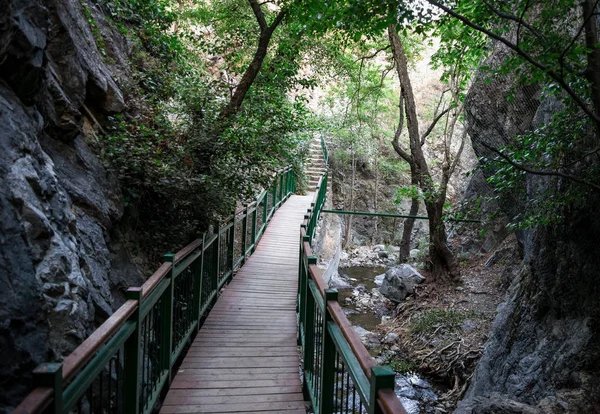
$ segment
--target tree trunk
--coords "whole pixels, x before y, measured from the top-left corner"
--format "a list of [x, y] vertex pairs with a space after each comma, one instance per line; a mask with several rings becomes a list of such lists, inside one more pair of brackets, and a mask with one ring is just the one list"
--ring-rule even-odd
[[[408, 218], [404, 220], [403, 227], [403, 233], [401, 242], [399, 248], [400, 248], [399, 253], [398, 259], [399, 263], [403, 263], [409, 258], [410, 254], [410, 247], [412, 239], [412, 232], [414, 227], [415, 219], [413, 218]], [[411, 205], [409, 213], [410, 216], [414, 216], [418, 214], [419, 206], [419, 202], [418, 198], [411, 198]], [[411, 172], [411, 185], [415, 186], [418, 185], [418, 182], [415, 174]]]
[[432, 275], [435, 280], [456, 280], [459, 274], [458, 264], [454, 255], [447, 245], [447, 239], [445, 226], [442, 219], [443, 215], [443, 202], [438, 201], [425, 201], [427, 211], [429, 220], [429, 236], [430, 240], [429, 251]]
[[[376, 153], [375, 164], [375, 169], [376, 175], [375, 179], [374, 200], [374, 210], [377, 214], [378, 210], [378, 205], [379, 183], [379, 179], [380, 177], [378, 161], [378, 156]], [[371, 244], [375, 244], [376, 240], [378, 236], [378, 227], [379, 217], [375, 215], [374, 220], [374, 226], [372, 235], [371, 240]]]
[[[355, 181], [356, 169], [355, 152], [353, 147], [352, 152], [352, 170], [351, 181], [350, 198], [350, 202], [349, 211], [354, 211], [354, 199]], [[346, 228], [344, 244], [344, 248], [346, 248], [350, 245], [351, 237], [352, 215], [347, 215]]]

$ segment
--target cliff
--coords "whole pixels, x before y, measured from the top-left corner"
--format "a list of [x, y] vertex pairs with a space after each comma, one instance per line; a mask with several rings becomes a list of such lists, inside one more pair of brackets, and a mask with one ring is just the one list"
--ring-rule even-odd
[[123, 299], [122, 293], [126, 287], [140, 283], [140, 276], [121, 240], [118, 223], [124, 213], [117, 179], [104, 169], [97, 156], [98, 146], [95, 130], [103, 117], [125, 110], [126, 104], [120, 84], [128, 72], [126, 40], [113, 30], [95, 6], [76, 0], [0, 0], [0, 147], [0, 353], [0, 412], [14, 406], [30, 388], [30, 373], [39, 363], [60, 359], [76, 347]]
[[[520, 413], [597, 412], [600, 393], [598, 389], [599, 336], [598, 275], [600, 271], [600, 257], [597, 253], [597, 235], [600, 228], [600, 220], [595, 212], [598, 199], [598, 194], [589, 194], [587, 200], [574, 203], [565, 209], [563, 221], [545, 226], [538, 225], [518, 233], [524, 259], [518, 276], [513, 280], [504, 302], [500, 307], [484, 352], [464, 400], [459, 406], [458, 413]], [[494, 78], [490, 83], [485, 81], [486, 76], [481, 74], [469, 92], [465, 103], [469, 132], [478, 157], [493, 157], [485, 145], [498, 148], [518, 134], [541, 125], [561, 108], [553, 99], [540, 100], [541, 86], [519, 86], [511, 77]], [[526, 201], [543, 193], [548, 195], [566, 190], [573, 184], [558, 178], [528, 175], [525, 181], [524, 197], [505, 195], [501, 198], [500, 207], [509, 218], [524, 210]], [[495, 68], [509, 55], [504, 47], [497, 45], [485, 65]], [[506, 99], [511, 92], [515, 100]]]

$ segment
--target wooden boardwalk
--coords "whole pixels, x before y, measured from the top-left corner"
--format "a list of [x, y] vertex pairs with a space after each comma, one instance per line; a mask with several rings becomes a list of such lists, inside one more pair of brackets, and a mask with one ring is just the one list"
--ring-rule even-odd
[[296, 341], [296, 303], [299, 249], [299, 227], [312, 199], [312, 194], [308, 196], [293, 196], [276, 211], [254, 254], [249, 258], [219, 298], [193, 343], [172, 383], [160, 413], [255, 413], [306, 413], [299, 375], [300, 364]]

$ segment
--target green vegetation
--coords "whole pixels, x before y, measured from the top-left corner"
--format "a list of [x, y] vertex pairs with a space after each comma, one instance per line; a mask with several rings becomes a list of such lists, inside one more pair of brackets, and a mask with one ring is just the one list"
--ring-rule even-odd
[[418, 366], [416, 363], [399, 358], [392, 358], [388, 363], [391, 368], [396, 372], [402, 374], [406, 374], [416, 372], [418, 368]]
[[[267, 184], [274, 170], [291, 163], [301, 175], [308, 143], [314, 136], [323, 135], [332, 143], [332, 165], [347, 172], [351, 192], [345, 208], [354, 209], [357, 170], [375, 176], [374, 210], [397, 212], [390, 197], [380, 195], [380, 188], [400, 188], [396, 200], [411, 199], [411, 214], [423, 203], [430, 219], [430, 259], [436, 274], [455, 276], [456, 260], [446, 246], [444, 216], [461, 214], [446, 201], [447, 184], [459, 160], [469, 117], [461, 112], [476, 69], [480, 79], [507, 79], [512, 86], [504, 98], [510, 103], [521, 86], [540, 89], [542, 101], [563, 105], [540, 127], [517, 135], [506, 145], [490, 148], [480, 164], [499, 194], [527, 200], [527, 207], [512, 222], [515, 228], [559, 223], [575, 205], [597, 190], [598, 164], [593, 162], [600, 125], [600, 48], [587, 37], [595, 3], [563, 0], [532, 8], [528, 1], [511, 3], [480, 1], [437, 2], [353, 1], [260, 2], [253, 0], [223, 0], [199, 3], [180, 0], [101, 0], [98, 4], [121, 33], [126, 33], [132, 43], [132, 74], [121, 81], [131, 96], [127, 114], [113, 116], [103, 141], [105, 162], [119, 175], [135, 226], [150, 236], [159, 228], [168, 228], [168, 236], [182, 243], [233, 209], [237, 202], [249, 202], [260, 187]], [[436, 49], [430, 62], [440, 71], [439, 97], [431, 97], [421, 109], [415, 106], [408, 70], [424, 50], [424, 44]], [[490, 37], [512, 51], [501, 65], [490, 67], [481, 65], [490, 51]], [[533, 190], [523, 184], [533, 174], [573, 183], [557, 193], [555, 185]], [[100, 50], [105, 52], [104, 40], [88, 6], [83, 8]], [[405, 221], [400, 257], [408, 255], [412, 224]], [[510, 17], [521, 16], [516, 44], [510, 39], [516, 19]], [[378, 237], [377, 219], [372, 238]], [[346, 226], [350, 230], [352, 217], [348, 216]]]
[[433, 334], [437, 329], [442, 329], [446, 332], [453, 332], [460, 329], [464, 320], [477, 316], [472, 312], [463, 312], [451, 309], [430, 309], [432, 310], [425, 311], [411, 322], [409, 329], [412, 334]]
[[[274, 32], [260, 71], [250, 86], [241, 105], [226, 117], [222, 116], [236, 81], [251, 64], [252, 50], [248, 47], [258, 37], [259, 25], [247, 1], [221, 1], [200, 5], [177, 1], [121, 0], [102, 4], [105, 12], [134, 43], [132, 51], [133, 76], [123, 81], [131, 99], [129, 113], [112, 116], [102, 141], [104, 159], [121, 180], [128, 211], [127, 216], [137, 230], [142, 249], [159, 254], [178, 245], [183, 245], [221, 217], [230, 214], [238, 202], [251, 201], [261, 187], [268, 185], [274, 170], [292, 164], [300, 176], [314, 126], [302, 95], [290, 96], [299, 88], [311, 88], [312, 80], [299, 74], [301, 54], [293, 53], [301, 44], [294, 25], [282, 21]], [[264, 7], [263, 18], [270, 22], [274, 17], [270, 8]]]

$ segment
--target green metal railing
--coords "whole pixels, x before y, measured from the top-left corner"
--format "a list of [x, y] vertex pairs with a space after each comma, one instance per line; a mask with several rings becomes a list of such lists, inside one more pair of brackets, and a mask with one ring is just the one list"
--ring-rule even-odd
[[328, 150], [323, 136], [321, 136], [321, 147], [322, 149], [325, 162], [325, 165], [328, 166], [328, 161], [329, 157], [328, 154]]
[[[429, 220], [429, 217], [425, 216], [407, 215], [391, 213], [366, 212], [354, 211], [336, 210], [324, 209], [320, 213], [328, 213], [344, 215], [354, 215], [363, 216], [378, 217], [401, 218], [407, 218], [423, 220]], [[476, 223], [481, 223], [481, 220], [475, 219], [464, 219], [444, 216], [443, 219], [444, 221], [453, 222]]]
[[272, 186], [266, 190], [252, 203], [239, 210], [223, 223], [214, 226], [214, 232], [203, 236], [175, 254], [166, 254], [164, 264], [139, 288], [130, 288], [127, 292], [127, 301], [68, 357], [61, 363], [44, 363], [33, 372], [37, 386], [16, 409], [13, 413], [150, 413], [163, 390], [170, 382], [174, 365], [188, 343], [201, 326], [201, 322], [217, 299], [220, 290], [232, 277], [234, 272], [254, 250], [275, 210], [295, 191], [295, 176], [291, 167], [276, 173]]
[[[394, 393], [395, 373], [388, 367], [377, 367], [346, 317], [338, 302], [338, 293], [336, 289], [328, 289], [322, 277], [323, 272], [316, 266], [317, 259], [312, 253], [311, 244], [316, 231], [317, 223], [327, 197], [328, 175], [327, 169], [320, 179], [314, 199], [304, 218], [300, 233], [299, 277], [298, 282], [298, 341], [302, 349], [304, 381], [303, 388], [316, 414], [343, 413], [371, 413], [406, 414], [404, 408]], [[327, 167], [328, 161], [327, 150], [323, 138], [322, 145]]]

